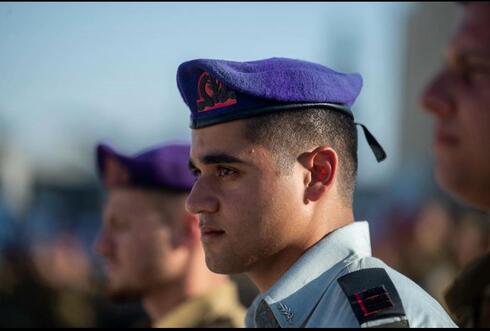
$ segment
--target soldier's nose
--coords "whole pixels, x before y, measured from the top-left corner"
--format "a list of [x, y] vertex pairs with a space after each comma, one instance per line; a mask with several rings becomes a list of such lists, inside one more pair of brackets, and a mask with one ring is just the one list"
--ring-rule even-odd
[[187, 211], [193, 214], [209, 213], [213, 213], [217, 212], [219, 208], [219, 204], [217, 199], [213, 196], [212, 192], [209, 188], [205, 188], [203, 184], [200, 184], [199, 179], [194, 185], [191, 191], [186, 200], [185, 206]]
[[449, 82], [450, 77], [444, 73], [440, 73], [430, 82], [423, 92], [420, 99], [420, 103], [423, 109], [437, 117], [437, 118], [442, 119], [451, 115], [454, 109], [454, 106], [450, 89]]

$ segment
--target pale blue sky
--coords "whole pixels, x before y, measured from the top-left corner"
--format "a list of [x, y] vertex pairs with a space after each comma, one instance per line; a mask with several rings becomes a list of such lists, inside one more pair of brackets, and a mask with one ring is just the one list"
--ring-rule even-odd
[[[390, 127], [396, 129], [396, 108], [399, 101], [400, 57], [403, 51], [403, 20], [413, 5], [405, 3], [270, 3], [0, 3], [0, 128], [7, 130], [0, 137], [14, 144], [25, 153], [34, 165], [46, 169], [60, 167], [91, 171], [91, 150], [96, 141], [103, 139], [129, 153], [164, 140], [189, 138], [188, 112], [180, 98], [175, 82], [176, 69], [181, 62], [195, 58], [220, 58], [234, 60], [252, 60], [276, 56], [298, 58], [321, 63], [339, 70], [359, 71], [364, 75], [365, 89], [356, 106], [365, 110], [361, 118], [387, 145], [388, 152], [394, 152], [396, 140], [392, 142]], [[365, 141], [360, 139], [361, 157], [369, 157], [368, 163], [375, 165], [371, 155], [366, 154]], [[380, 108], [391, 109], [385, 115], [372, 112]], [[377, 115], [385, 120], [369, 122]], [[376, 108], [370, 107], [377, 100]]]

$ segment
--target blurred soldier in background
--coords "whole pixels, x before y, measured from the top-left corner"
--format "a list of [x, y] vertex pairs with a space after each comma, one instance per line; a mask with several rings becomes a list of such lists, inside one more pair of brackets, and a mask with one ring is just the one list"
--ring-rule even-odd
[[238, 327], [243, 325], [245, 311], [239, 302], [238, 293], [234, 284], [228, 277], [210, 272], [206, 266], [201, 242], [197, 217], [185, 211], [184, 204], [187, 194], [191, 189], [194, 180], [188, 169], [189, 145], [166, 145], [143, 152], [133, 157], [119, 154], [106, 145], [98, 145], [97, 150], [97, 165], [100, 176], [109, 192], [105, 207], [103, 226], [96, 246], [98, 253], [105, 258], [108, 282], [107, 287], [110, 297], [117, 300], [141, 299], [154, 327]]
[[[446, 65], [427, 87], [422, 97], [422, 102], [424, 106], [436, 120], [434, 139], [434, 150], [436, 157], [435, 173], [438, 181], [443, 188], [462, 201], [472, 206], [490, 212], [490, 26], [490, 2], [464, 2], [463, 6], [464, 14], [463, 20], [454, 36], [445, 50]], [[461, 326], [472, 327], [490, 327], [490, 255], [488, 253], [468, 266], [454, 282], [447, 292], [446, 299], [450, 310]]]

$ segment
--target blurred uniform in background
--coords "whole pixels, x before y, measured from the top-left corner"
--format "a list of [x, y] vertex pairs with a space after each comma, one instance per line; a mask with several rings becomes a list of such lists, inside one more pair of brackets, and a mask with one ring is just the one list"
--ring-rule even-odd
[[[436, 157], [436, 166], [435, 171], [438, 182], [443, 188], [462, 201], [474, 207], [490, 212], [490, 30], [490, 3], [486, 2], [463, 2], [464, 17], [456, 33], [445, 50], [446, 65], [427, 87], [422, 97], [423, 106], [434, 116], [436, 123], [434, 137], [434, 150]], [[487, 254], [469, 265], [456, 279], [446, 294], [447, 304], [459, 325], [467, 327], [490, 327], [490, 254]]]
[[194, 179], [188, 168], [189, 146], [176, 144], [162, 146], [145, 151], [133, 157], [119, 154], [106, 145], [98, 145], [97, 150], [97, 165], [100, 176], [109, 192], [105, 205], [103, 225], [96, 246], [98, 253], [104, 257], [107, 276], [107, 290], [110, 297], [117, 301], [140, 299], [154, 327], [238, 327], [243, 325], [245, 311], [240, 303], [236, 286], [228, 277], [210, 272], [205, 263], [201, 242], [197, 217], [185, 211], [184, 204], [187, 194], [191, 189]]

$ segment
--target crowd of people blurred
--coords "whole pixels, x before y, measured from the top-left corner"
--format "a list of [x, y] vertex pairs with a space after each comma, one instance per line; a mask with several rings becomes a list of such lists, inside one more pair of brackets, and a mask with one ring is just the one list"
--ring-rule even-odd
[[[30, 205], [25, 207], [25, 212], [19, 215], [14, 215], [0, 194], [0, 309], [2, 313], [0, 327], [137, 327], [149, 325], [149, 318], [138, 299], [124, 303], [112, 301], [107, 294], [105, 277], [101, 257], [95, 252], [95, 244], [102, 219], [102, 205], [104, 201], [104, 193], [100, 185], [95, 182], [82, 187], [36, 185]], [[231, 278], [237, 283], [240, 291], [240, 298], [244, 305], [250, 304], [258, 291], [244, 275], [236, 275]]]
[[442, 304], [445, 305], [444, 294], [451, 282], [462, 269], [470, 263], [487, 252], [490, 247], [490, 228], [489, 215], [483, 212], [462, 207], [442, 196], [421, 203], [417, 209], [410, 211], [397, 209], [395, 205], [387, 214], [383, 222], [386, 227], [378, 240], [373, 243], [373, 254], [383, 259], [394, 268], [405, 274], [425, 289]]
[[102, 274], [93, 246], [99, 224], [98, 207], [100, 200], [100, 192], [94, 187], [83, 189], [52, 187], [37, 187], [31, 206], [21, 215], [13, 216], [4, 200], [0, 200], [0, 308], [2, 312], [1, 327], [104, 327], [114, 326], [125, 327], [146, 319], [144, 313], [138, 302], [114, 305], [104, 293]]

